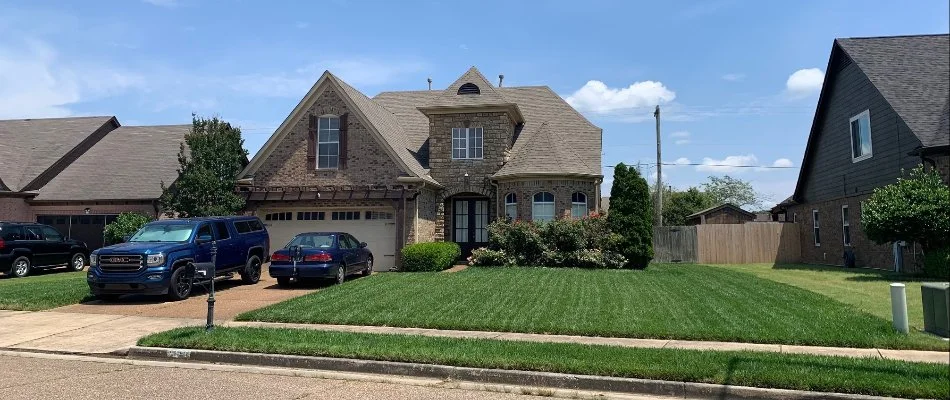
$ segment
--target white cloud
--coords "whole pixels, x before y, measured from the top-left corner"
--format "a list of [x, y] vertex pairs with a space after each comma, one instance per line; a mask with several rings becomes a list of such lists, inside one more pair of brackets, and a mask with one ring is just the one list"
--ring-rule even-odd
[[674, 142], [677, 145], [683, 145], [691, 143], [691, 140], [687, 139], [679, 139]]
[[746, 75], [741, 73], [727, 73], [722, 76], [721, 79], [732, 82], [741, 81], [745, 79]]
[[775, 160], [772, 165], [774, 167], [781, 167], [783, 168], [792, 167], [793, 165], [792, 161], [786, 158], [782, 158]]
[[674, 166], [683, 166], [691, 164], [691, 162], [688, 158], [682, 157], [680, 157], [673, 162], [673, 164], [677, 164]]
[[688, 138], [691, 136], [690, 132], [686, 131], [676, 131], [670, 134], [670, 136], [674, 138]]
[[786, 82], [786, 92], [793, 97], [797, 98], [804, 97], [819, 92], [822, 86], [824, 76], [824, 72], [817, 68], [810, 68], [806, 69], [801, 69], [796, 71], [789, 76]]
[[150, 4], [156, 6], [168, 8], [173, 8], [179, 6], [180, 4], [179, 0], [141, 0], [145, 3]]
[[625, 88], [611, 88], [601, 81], [592, 80], [587, 82], [584, 86], [565, 98], [568, 103], [583, 113], [588, 111], [603, 114], [624, 109], [653, 106], [668, 103], [675, 99], [675, 93], [664, 86], [660, 81], [648, 81], [636, 82]]
[[696, 171], [702, 171], [722, 173], [735, 172], [746, 169], [738, 166], [758, 165], [759, 162], [757, 157], [753, 154], [748, 154], [746, 155], [734, 155], [728, 156], [723, 159], [715, 159], [708, 157], [704, 157], [700, 165], [696, 167]]

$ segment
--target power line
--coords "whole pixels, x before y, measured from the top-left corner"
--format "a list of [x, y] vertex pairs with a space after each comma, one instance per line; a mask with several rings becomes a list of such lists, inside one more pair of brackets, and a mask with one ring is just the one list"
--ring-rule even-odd
[[[721, 164], [690, 163], [668, 163], [664, 162], [659, 164], [667, 166], [698, 166], [721, 167], [746, 168], [755, 168], [778, 169], [793, 169], [797, 167], [793, 166], [778, 166], [756, 165], [743, 165]], [[651, 168], [655, 167], [658, 163], [639, 163], [636, 165], [643, 165], [648, 166]], [[615, 168], [617, 165], [607, 165], [606, 168]]]

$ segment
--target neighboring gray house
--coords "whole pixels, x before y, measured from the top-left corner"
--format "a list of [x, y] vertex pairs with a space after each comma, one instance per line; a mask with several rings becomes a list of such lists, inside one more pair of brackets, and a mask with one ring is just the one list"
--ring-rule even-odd
[[[773, 209], [773, 214], [785, 214], [786, 220], [801, 224], [802, 261], [809, 263], [843, 265], [845, 250], [854, 252], [856, 266], [874, 268], [893, 268], [895, 258], [891, 245], [876, 245], [866, 237], [860, 224], [862, 203], [874, 189], [894, 182], [906, 171], [920, 164], [937, 170], [950, 184], [950, 73], [950, 34], [838, 39], [834, 42], [794, 195]], [[904, 259], [912, 259], [909, 252]]]

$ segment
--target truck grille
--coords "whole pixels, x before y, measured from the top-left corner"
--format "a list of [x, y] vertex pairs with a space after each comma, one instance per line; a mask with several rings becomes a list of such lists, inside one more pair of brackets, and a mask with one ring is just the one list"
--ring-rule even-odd
[[140, 270], [143, 265], [143, 255], [106, 255], [104, 256], [100, 256], [98, 261], [99, 269], [105, 272], [134, 272]]

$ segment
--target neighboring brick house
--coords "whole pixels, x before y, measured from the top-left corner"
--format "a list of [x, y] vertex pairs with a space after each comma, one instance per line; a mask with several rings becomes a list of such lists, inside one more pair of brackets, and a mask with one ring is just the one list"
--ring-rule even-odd
[[717, 224], [741, 224], [754, 221], [756, 220], [756, 214], [744, 210], [739, 207], [729, 203], [725, 203], [720, 205], [708, 208], [690, 215], [686, 217], [686, 225]]
[[112, 221], [119, 212], [134, 211], [157, 217], [161, 183], [172, 184], [177, 178], [177, 151], [191, 125], [153, 126], [121, 126], [114, 116], [67, 118], [0, 120], [0, 220], [39, 222], [52, 225], [68, 237], [84, 241], [92, 248], [101, 247], [104, 224]]
[[434, 241], [457, 241], [466, 253], [488, 242], [487, 224], [499, 218], [546, 220], [568, 216], [585, 216], [596, 209], [600, 195], [602, 130], [589, 122], [548, 87], [495, 87], [474, 66], [444, 90], [384, 92], [370, 99], [328, 71], [324, 73], [239, 176], [239, 190], [247, 196], [249, 212], [257, 214], [267, 223], [275, 247], [284, 245], [296, 232], [346, 230], [367, 243], [377, 258], [375, 264], [380, 270], [399, 265], [399, 250], [407, 243]]
[[[893, 244], [877, 245], [866, 237], [861, 226], [861, 205], [875, 188], [890, 184], [919, 164], [940, 171], [944, 181], [950, 183], [950, 102], [950, 35], [931, 35], [838, 39], [834, 42], [794, 195], [771, 210], [775, 216], [785, 214], [785, 220], [801, 224], [802, 262], [843, 265], [845, 251], [853, 253], [856, 267], [895, 269], [895, 252]], [[902, 249], [905, 269], [914, 269], [915, 246], [909, 245]]]

